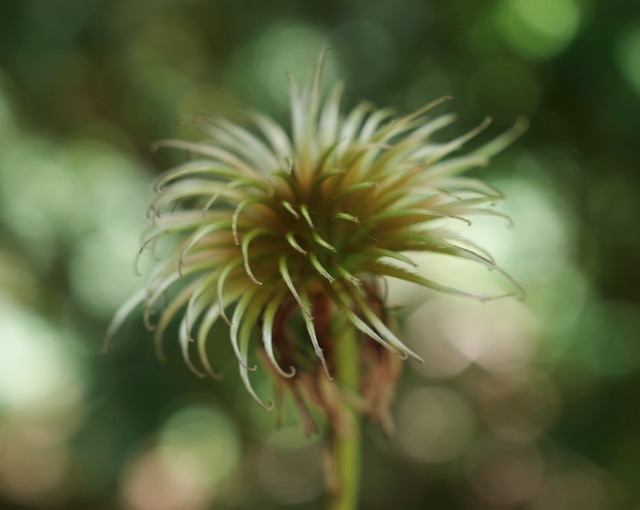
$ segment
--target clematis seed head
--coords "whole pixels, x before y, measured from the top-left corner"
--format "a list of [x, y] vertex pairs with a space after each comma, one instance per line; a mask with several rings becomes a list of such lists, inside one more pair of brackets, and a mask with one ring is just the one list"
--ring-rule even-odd
[[314, 403], [330, 417], [334, 390], [330, 388], [335, 349], [331, 333], [331, 319], [339, 314], [360, 336], [362, 372], [360, 394], [355, 396], [363, 410], [390, 428], [388, 406], [402, 357], [420, 359], [396, 334], [385, 302], [382, 281], [391, 277], [441, 292], [482, 300], [495, 298], [443, 285], [420, 274], [408, 253], [439, 253], [473, 261], [496, 271], [513, 283], [515, 295], [521, 290], [484, 251], [443, 228], [443, 220], [469, 222], [474, 215], [501, 215], [489, 206], [502, 198], [499, 192], [482, 181], [464, 176], [466, 171], [485, 164], [527, 128], [524, 120], [483, 146], [461, 155], [461, 147], [489, 125], [488, 119], [469, 132], [447, 142], [433, 142], [434, 134], [455, 120], [450, 114], [432, 116], [432, 111], [450, 98], [442, 98], [402, 117], [364, 102], [345, 112], [341, 107], [343, 86], [338, 84], [324, 97], [320, 88], [324, 56], [319, 59], [310, 87], [300, 90], [292, 80], [290, 88], [291, 125], [288, 130], [264, 114], [249, 112], [240, 124], [216, 116], [198, 115], [189, 121], [206, 137], [203, 141], [163, 140], [155, 146], [183, 150], [192, 158], [161, 175], [155, 183], [156, 195], [149, 208], [150, 223], [140, 252], [164, 238], [172, 238], [175, 248], [172, 255], [159, 263], [144, 287], [119, 309], [107, 333], [108, 339], [135, 308], [143, 304], [146, 319], [159, 312], [154, 334], [159, 353], [166, 328], [175, 320], [179, 320], [178, 338], [186, 364], [197, 374], [218, 377], [207, 349], [212, 327], [221, 320], [228, 324], [229, 337], [244, 385], [251, 396], [264, 407], [271, 408], [255, 393], [249, 375], [256, 368], [251, 359], [262, 358], [276, 382], [277, 396], [289, 388], [307, 426], [312, 427], [305, 402]]

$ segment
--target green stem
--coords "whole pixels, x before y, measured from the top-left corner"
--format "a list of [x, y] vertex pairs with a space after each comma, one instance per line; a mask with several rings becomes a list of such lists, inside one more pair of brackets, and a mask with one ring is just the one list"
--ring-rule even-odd
[[[342, 419], [339, 423], [330, 425], [329, 440], [331, 459], [334, 468], [336, 487], [330, 498], [328, 510], [357, 510], [358, 501], [360, 470], [360, 442], [359, 419], [358, 413], [348, 402], [342, 401]], [[334, 374], [335, 380], [345, 394], [352, 393], [357, 393], [359, 380], [359, 358], [356, 333], [352, 325], [346, 321], [340, 321], [334, 331], [333, 339], [336, 345]]]

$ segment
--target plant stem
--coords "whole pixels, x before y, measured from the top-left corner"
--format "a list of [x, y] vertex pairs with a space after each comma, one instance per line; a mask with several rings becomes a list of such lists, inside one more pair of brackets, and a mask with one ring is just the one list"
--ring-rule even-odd
[[[343, 400], [341, 404], [342, 418], [339, 423], [332, 424], [329, 431], [330, 451], [335, 472], [336, 490], [331, 496], [328, 510], [356, 510], [358, 502], [360, 471], [360, 442], [359, 419], [358, 413], [354, 409], [347, 401]], [[352, 325], [347, 322], [339, 320], [334, 331], [333, 339], [336, 345], [335, 370], [335, 381], [340, 387], [344, 394], [357, 393], [359, 380], [359, 358], [357, 346], [357, 336]]]

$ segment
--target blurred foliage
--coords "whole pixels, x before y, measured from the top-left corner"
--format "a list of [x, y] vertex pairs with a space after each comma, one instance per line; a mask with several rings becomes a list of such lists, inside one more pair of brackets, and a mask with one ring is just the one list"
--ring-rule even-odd
[[[575, 0], [351, 0], [250, 2], [246, 0], [0, 0], [0, 507], [11, 509], [92, 509], [321, 508], [322, 485], [319, 438], [306, 439], [286, 409], [280, 426], [244, 395], [233, 369], [219, 383], [192, 378], [171, 344], [167, 365], [155, 364], [150, 338], [140, 320], [129, 321], [110, 357], [99, 354], [103, 333], [116, 307], [141, 283], [132, 267], [154, 176], [181, 156], [150, 151], [152, 141], [175, 134], [190, 135], [179, 120], [201, 111], [232, 116], [243, 107], [262, 109], [286, 121], [286, 71], [305, 77], [320, 48], [332, 47], [327, 81], [345, 78], [350, 104], [362, 98], [405, 111], [450, 93], [456, 98], [448, 107], [461, 114], [456, 130], [466, 129], [491, 114], [496, 133], [522, 114], [531, 120], [530, 132], [483, 173], [508, 196], [503, 209], [514, 218], [516, 229], [479, 220], [467, 234], [483, 243], [529, 292], [525, 302], [499, 301], [485, 305], [414, 294], [412, 289], [391, 287], [392, 297], [401, 303], [406, 336], [427, 361], [422, 366], [407, 365], [396, 403], [397, 433], [387, 440], [376, 427], [366, 427], [362, 509], [627, 509], [640, 501], [640, 405], [640, 342], [640, 239], [635, 222], [640, 216], [640, 1]], [[443, 261], [427, 261], [426, 268], [481, 284], [486, 279]], [[217, 366], [233, 356], [221, 328]]]

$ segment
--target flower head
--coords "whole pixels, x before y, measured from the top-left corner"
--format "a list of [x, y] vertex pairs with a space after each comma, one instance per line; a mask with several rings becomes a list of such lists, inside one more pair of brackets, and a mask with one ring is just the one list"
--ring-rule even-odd
[[[157, 144], [187, 151], [194, 158], [162, 175], [156, 182], [157, 194], [149, 209], [153, 221], [143, 241], [143, 249], [170, 235], [178, 241], [173, 255], [158, 266], [146, 285], [115, 316], [109, 335], [136, 306], [144, 302], [147, 318], [166, 297], [155, 332], [158, 346], [170, 322], [180, 314], [179, 341], [187, 364], [196, 374], [217, 376], [206, 349], [213, 324], [225, 320], [242, 379], [249, 393], [262, 404], [249, 379], [254, 348], [264, 358], [279, 387], [292, 389], [298, 403], [302, 395], [331, 414], [330, 378], [334, 361], [331, 320], [338, 315], [360, 335], [363, 371], [360, 397], [369, 413], [384, 421], [391, 387], [399, 372], [399, 357], [419, 358], [395, 334], [380, 285], [383, 278], [395, 278], [440, 291], [483, 299], [487, 297], [442, 285], [419, 274], [407, 252], [433, 252], [471, 260], [501, 272], [489, 255], [441, 227], [443, 218], [467, 221], [472, 214], [500, 214], [486, 207], [502, 197], [494, 188], [478, 180], [462, 176], [466, 170], [483, 165], [524, 130], [523, 121], [485, 145], [461, 156], [453, 153], [487, 126], [488, 122], [448, 143], [433, 143], [432, 134], [453, 122], [454, 115], [426, 116], [444, 98], [403, 117], [363, 102], [346, 114], [341, 110], [342, 85], [335, 86], [325, 99], [321, 93], [322, 56], [317, 66], [311, 86], [301, 92], [293, 82], [290, 89], [291, 126], [289, 131], [263, 114], [249, 113], [243, 126], [218, 117], [197, 116], [191, 122], [207, 136], [204, 142], [168, 140]], [[198, 351], [198, 363], [192, 360], [191, 349]]]

